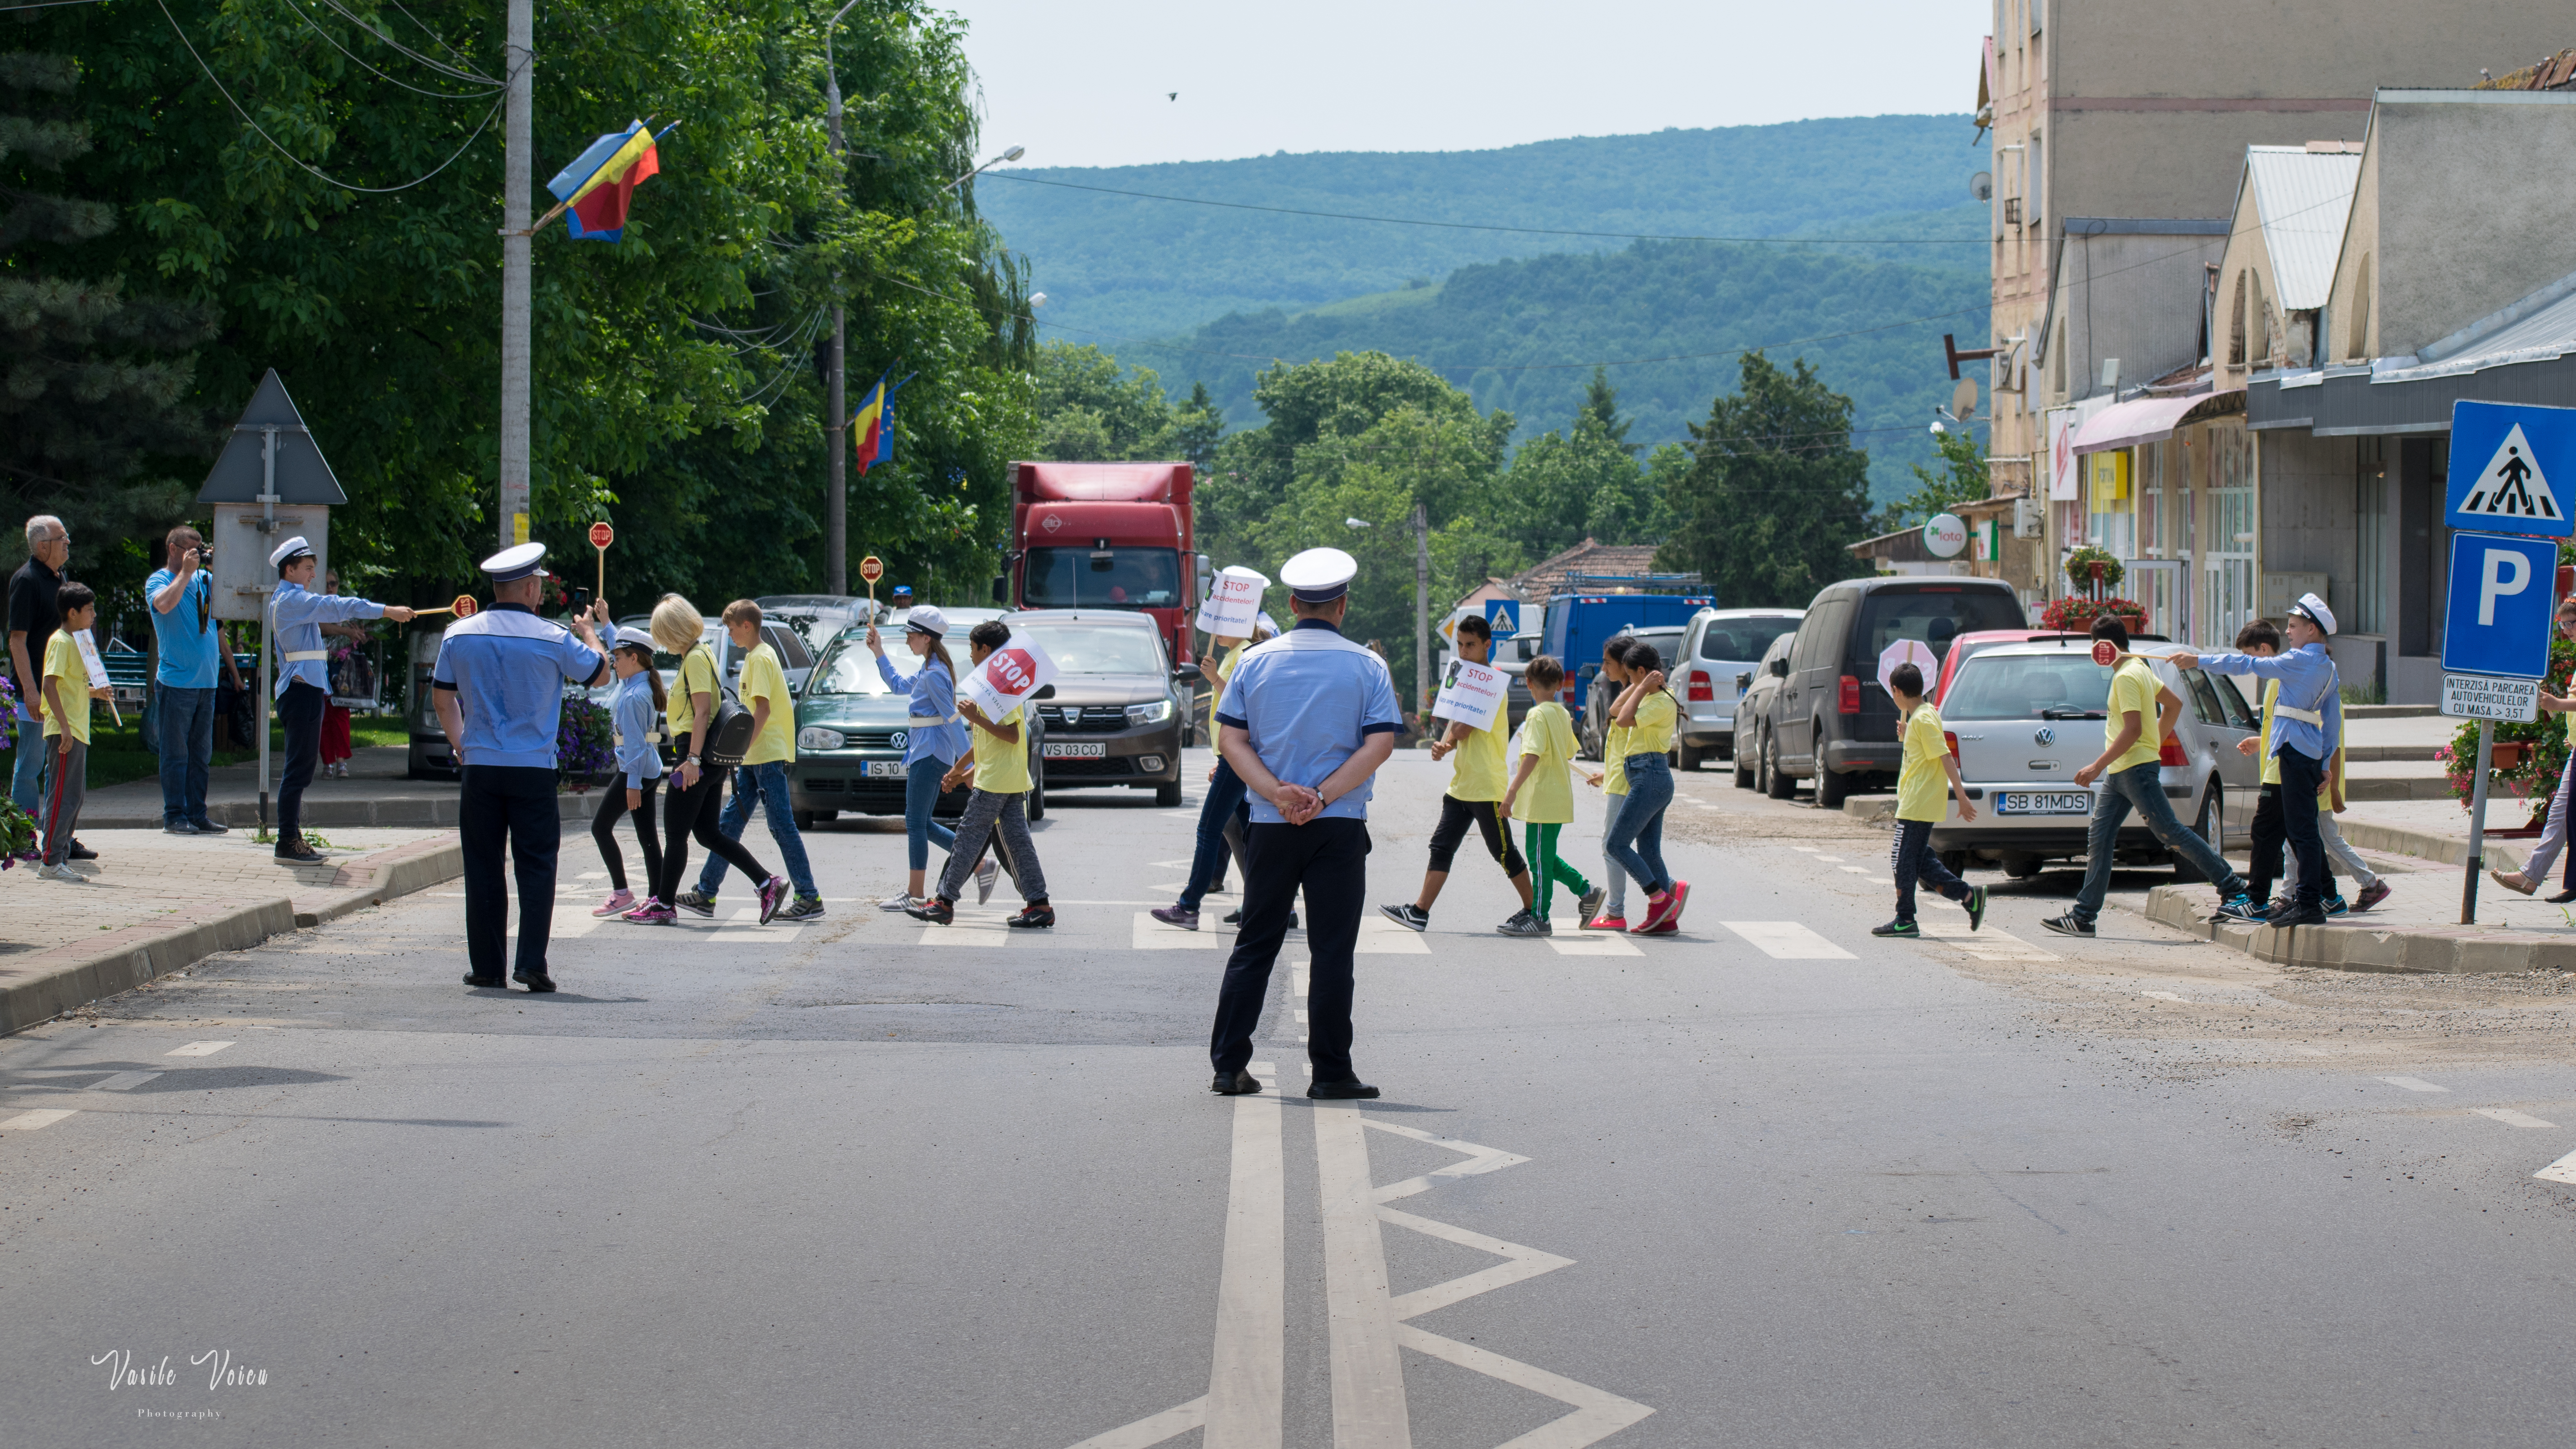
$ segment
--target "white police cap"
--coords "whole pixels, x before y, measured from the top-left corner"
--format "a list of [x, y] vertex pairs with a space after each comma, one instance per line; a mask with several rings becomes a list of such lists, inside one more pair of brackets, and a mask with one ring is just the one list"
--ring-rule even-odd
[[650, 630], [633, 626], [620, 626], [616, 631], [612, 647], [633, 647], [645, 650], [649, 654], [658, 648]]
[[906, 630], [936, 637], [944, 636], [948, 630], [948, 624], [942, 611], [933, 605], [916, 605], [907, 612]]
[[295, 558], [312, 555], [314, 551], [305, 537], [298, 535], [285, 540], [268, 556], [272, 567], [281, 567]]
[[494, 583], [509, 583], [527, 578], [544, 576], [543, 564], [547, 551], [543, 544], [531, 542], [505, 549], [482, 561], [480, 567]]
[[1308, 603], [1326, 603], [1342, 597], [1358, 570], [1357, 560], [1343, 550], [1326, 547], [1307, 550], [1289, 559], [1281, 568], [1281, 582], [1287, 586], [1296, 600]]
[[2312, 591], [2304, 594], [2289, 610], [2291, 614], [2306, 617], [2328, 636], [2336, 633], [2336, 619], [2325, 600]]

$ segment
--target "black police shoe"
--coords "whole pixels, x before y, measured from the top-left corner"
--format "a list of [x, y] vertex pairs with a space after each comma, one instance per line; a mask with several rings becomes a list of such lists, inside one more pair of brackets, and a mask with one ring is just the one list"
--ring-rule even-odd
[[1218, 1073], [1214, 1076], [1211, 1089], [1214, 1093], [1225, 1095], [1239, 1095], [1256, 1094], [1262, 1090], [1262, 1083], [1246, 1071], [1238, 1071], [1231, 1074]]
[[498, 975], [478, 975], [469, 973], [462, 978], [463, 984], [476, 989], [501, 989], [505, 987], [505, 979]]
[[523, 983], [529, 992], [535, 994], [553, 993], [558, 989], [550, 976], [542, 972], [533, 974], [522, 971], [513, 971], [513, 979]]
[[1310, 1084], [1305, 1094], [1308, 1098], [1330, 1100], [1373, 1099], [1380, 1097], [1380, 1088], [1354, 1080], [1337, 1082], [1317, 1081]]

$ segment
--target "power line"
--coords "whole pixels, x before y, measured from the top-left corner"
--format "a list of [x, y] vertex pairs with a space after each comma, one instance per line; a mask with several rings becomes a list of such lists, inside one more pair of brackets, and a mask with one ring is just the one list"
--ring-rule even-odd
[[[481, 98], [477, 93], [460, 94], [436, 91], [412, 85], [378, 68], [341, 45], [338, 39], [324, 29], [291, 0], [284, 1], [305, 25], [351, 61], [381, 79], [418, 94], [442, 100], [467, 100]], [[487, 91], [493, 87], [483, 86]]]
[[[501, 86], [505, 82], [470, 69], [461, 69], [409, 48], [352, 11], [340, 0], [321, 0], [324, 4], [396, 51], [431, 69], [458, 79], [491, 86]], [[405, 15], [452, 54], [458, 54], [453, 47], [406, 11]]]
[[1874, 238], [1692, 235], [1631, 233], [1454, 222], [1320, 211], [1107, 188], [997, 171], [984, 173], [988, 178], [1174, 203], [1312, 217], [1433, 228], [1611, 239], [1746, 243], [1805, 243], [1871, 245], [1986, 245], [1987, 238]]
[[506, 97], [496, 98], [480, 124], [461, 146], [436, 168], [414, 180], [390, 187], [366, 187], [343, 182], [296, 156], [254, 120], [207, 64], [167, 7], [166, 0], [155, 0], [171, 27], [200, 69], [241, 119], [284, 157], [326, 183], [349, 191], [368, 194], [389, 194], [409, 189], [428, 181], [448, 168], [467, 151], [500, 112]]

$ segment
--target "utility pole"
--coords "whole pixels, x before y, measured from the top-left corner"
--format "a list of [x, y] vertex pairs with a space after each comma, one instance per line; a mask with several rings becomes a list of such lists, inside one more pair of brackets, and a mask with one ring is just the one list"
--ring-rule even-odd
[[533, 0], [507, 0], [505, 60], [505, 194], [503, 228], [501, 388], [500, 392], [498, 547], [507, 548], [528, 539], [530, 504], [530, 447], [529, 424], [531, 362], [532, 204]]
[[1428, 657], [1430, 630], [1428, 619], [1430, 574], [1427, 544], [1427, 510], [1424, 502], [1416, 501], [1410, 522], [1418, 538], [1415, 564], [1417, 605], [1415, 649], [1415, 694], [1417, 715], [1427, 715], [1430, 702], [1430, 666]]
[[[828, 383], [829, 422], [827, 427], [826, 572], [825, 592], [834, 595], [847, 594], [847, 519], [846, 470], [849, 460], [845, 365], [845, 307], [836, 273], [832, 314], [832, 336]], [[830, 148], [835, 157], [843, 158], [839, 184], [846, 189], [846, 150], [843, 133], [843, 101], [832, 51], [832, 32], [859, 0], [848, 0], [825, 26], [827, 112]]]

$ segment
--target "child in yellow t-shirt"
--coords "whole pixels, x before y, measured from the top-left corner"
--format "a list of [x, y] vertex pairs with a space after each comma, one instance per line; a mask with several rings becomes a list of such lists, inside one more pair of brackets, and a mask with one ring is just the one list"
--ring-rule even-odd
[[[1000, 721], [989, 720], [971, 701], [961, 699], [957, 708], [971, 729], [971, 749], [941, 779], [943, 792], [971, 779], [973, 788], [957, 826], [948, 864], [932, 899], [905, 909], [915, 918], [943, 925], [953, 922], [953, 908], [989, 840], [997, 845], [1025, 902], [1023, 910], [1005, 921], [1014, 928], [1048, 928], [1056, 924], [1044, 877], [1027, 827], [1024, 800], [1033, 783], [1028, 770], [1022, 710], [1013, 707]], [[979, 664], [1010, 641], [1010, 627], [998, 619], [977, 624], [969, 635], [970, 665]]]
[[[52, 789], [44, 805], [44, 846], [38, 877], [69, 883], [88, 883], [88, 878], [69, 867], [75, 825], [85, 799], [86, 756], [90, 741], [90, 703], [111, 698], [109, 689], [92, 686], [79, 639], [96, 621], [95, 595], [88, 585], [66, 581], [56, 597], [63, 623], [44, 645], [41, 687], [45, 738], [57, 752], [52, 764]], [[20, 748], [37, 748], [21, 729]]]
[[1917, 877], [1942, 896], [1966, 906], [1971, 931], [1980, 929], [1987, 902], [1986, 889], [1966, 885], [1942, 863], [1930, 844], [1932, 828], [1945, 817], [1953, 791], [1957, 793], [1960, 819], [1973, 822], [1977, 813], [1967, 796], [1938, 712], [1924, 697], [1924, 683], [1920, 668], [1909, 661], [1889, 671], [1888, 689], [1904, 721], [1902, 762], [1891, 856], [1897, 895], [1895, 919], [1871, 930], [1876, 937], [1919, 937], [1916, 915]]
[[1533, 903], [1496, 928], [1505, 935], [1551, 936], [1550, 911], [1554, 886], [1562, 882], [1574, 893], [1586, 913], [1599, 906], [1592, 884], [1558, 854], [1557, 845], [1562, 828], [1572, 820], [1572, 795], [1569, 768], [1577, 748], [1569, 713], [1555, 700], [1566, 678], [1561, 663], [1544, 654], [1530, 661], [1524, 676], [1535, 704], [1522, 725], [1519, 765], [1502, 803], [1505, 814], [1525, 825], [1525, 847], [1533, 888]]

